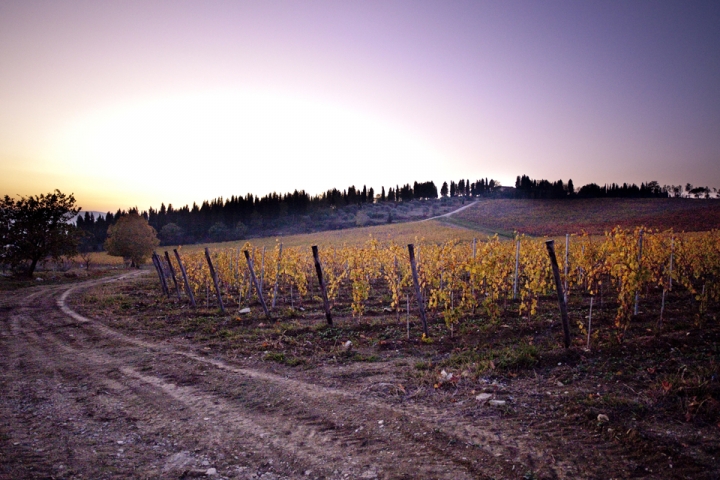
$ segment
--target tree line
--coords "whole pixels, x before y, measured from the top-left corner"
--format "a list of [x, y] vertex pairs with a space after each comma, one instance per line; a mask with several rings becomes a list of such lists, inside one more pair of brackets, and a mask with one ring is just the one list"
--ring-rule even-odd
[[[161, 241], [165, 244], [236, 240], [244, 237], [249, 228], [257, 229], [277, 221], [334, 210], [345, 207], [388, 202], [405, 202], [438, 198], [439, 193], [434, 181], [416, 182], [396, 185], [387, 189], [383, 186], [378, 194], [372, 187], [363, 186], [361, 190], [354, 185], [342, 190], [334, 188], [312, 197], [305, 190], [296, 190], [292, 193], [280, 194], [274, 192], [261, 197], [250, 194], [203, 201], [199, 206], [195, 203], [178, 208], [162, 203], [159, 209], [150, 208], [142, 212], [135, 208], [97, 216], [87, 212], [77, 218], [77, 228], [87, 232], [80, 249], [101, 250], [107, 236], [108, 229], [120, 218], [128, 214], [136, 214], [144, 218], [159, 234]], [[492, 194], [499, 181], [483, 179], [473, 183], [463, 180], [451, 182], [450, 196], [486, 196]], [[446, 181], [441, 190], [442, 197], [446, 197], [448, 189]]]
[[[39, 265], [49, 259], [59, 261], [63, 258], [72, 258], [79, 254], [88, 270], [91, 262], [89, 251], [95, 247], [89, 232], [73, 224], [72, 220], [79, 212], [74, 196], [65, 194], [56, 189], [54, 192], [15, 199], [6, 195], [0, 199], [0, 268], [4, 271], [9, 268], [13, 272], [32, 278], [33, 274]], [[138, 266], [145, 262], [159, 242], [156, 232], [136, 210], [121, 212], [116, 216], [110, 214], [90, 223], [97, 229], [105, 227], [103, 245], [109, 255], [122, 257], [130, 262], [132, 266]]]
[[639, 185], [624, 183], [622, 185], [613, 183], [602, 186], [592, 183], [585, 185], [576, 191], [572, 179], [565, 183], [561, 180], [553, 182], [544, 179], [538, 180], [532, 179], [525, 175], [516, 177], [514, 198], [547, 199], [584, 198], [666, 198], [670, 196], [671, 186], [661, 187], [656, 180]]
[[662, 186], [656, 181], [652, 181], [638, 185], [625, 183], [621, 184], [612, 183], [601, 186], [594, 183], [587, 184], [576, 191], [571, 178], [566, 184], [561, 180], [553, 182], [544, 179], [540, 180], [531, 179], [527, 175], [517, 176], [512, 198], [551, 199], [580, 198], [661, 198], [676, 197], [699, 198], [718, 198], [718, 188], [696, 187], [689, 183], [684, 186], [680, 185], [666, 185]]
[[[517, 177], [515, 187], [502, 187], [499, 182], [486, 178], [471, 182], [465, 179], [443, 183], [439, 192], [434, 182], [419, 182], [381, 189], [378, 195], [373, 188], [351, 186], [344, 190], [331, 189], [315, 197], [302, 190], [280, 195], [275, 192], [259, 198], [251, 194], [224, 199], [220, 198], [176, 209], [171, 205], [140, 212], [136, 207], [128, 211], [120, 210], [95, 217], [90, 211], [77, 217], [75, 226], [70, 222], [79, 211], [74, 198], [57, 190], [48, 194], [13, 199], [6, 195], [0, 201], [0, 268], [26, 272], [31, 276], [38, 263], [50, 257], [56, 259], [105, 248], [111, 254], [125, 257], [137, 264], [141, 263], [157, 243], [156, 232], [165, 244], [242, 239], [250, 226], [261, 231], [264, 222], [278, 220], [292, 223], [300, 214], [312, 221], [311, 214], [328, 215], [329, 211], [345, 207], [360, 208], [365, 204], [377, 204], [439, 198], [438, 194], [443, 197], [544, 198], [558, 199], [611, 197], [626, 198], [651, 198], [674, 197], [719, 198], [717, 188], [674, 185], [661, 186], [655, 181], [640, 184], [613, 184], [601, 186], [591, 183], [576, 191], [572, 182], [535, 180], [523, 175]], [[139, 230], [148, 240], [148, 249], [126, 249], [132, 242], [122, 240], [126, 231], [135, 231], [130, 236], [137, 239]]]
[[576, 190], [571, 179], [566, 182], [532, 179], [526, 175], [517, 176], [514, 188], [504, 187], [496, 180], [485, 178], [471, 182], [468, 178], [443, 183], [439, 191], [434, 181], [408, 183], [387, 188], [381, 187], [379, 193], [371, 187], [358, 188], [353, 185], [341, 190], [334, 188], [312, 197], [304, 189], [282, 194], [274, 192], [261, 197], [249, 193], [244, 196], [221, 197], [177, 208], [163, 203], [159, 209], [150, 208], [141, 212], [136, 207], [127, 211], [121, 210], [96, 217], [88, 212], [78, 218], [76, 226], [87, 233], [80, 248], [87, 250], [101, 250], [109, 228], [122, 216], [133, 213], [145, 218], [157, 232], [163, 244], [194, 243], [204, 241], [226, 241], [244, 238], [250, 228], [257, 231], [303, 216], [320, 215], [346, 207], [372, 204], [454, 197], [526, 198], [533, 199], [611, 198], [658, 198], [688, 196], [709, 198], [718, 191], [704, 187], [660, 185], [655, 181], [639, 184], [607, 184], [602, 187], [592, 182]]

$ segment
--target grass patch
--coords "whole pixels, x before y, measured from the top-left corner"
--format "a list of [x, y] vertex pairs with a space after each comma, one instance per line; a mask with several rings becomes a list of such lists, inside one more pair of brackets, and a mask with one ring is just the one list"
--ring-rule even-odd
[[266, 361], [270, 361], [282, 364], [288, 366], [293, 367], [298, 366], [305, 363], [303, 359], [287, 355], [281, 352], [269, 352], [264, 355], [263, 359]]
[[[482, 373], [493, 370], [508, 371], [518, 371], [531, 368], [539, 362], [539, 350], [537, 346], [529, 344], [525, 342], [521, 342], [515, 345], [486, 350], [464, 350], [452, 353], [449, 358], [440, 363], [440, 367], [473, 370], [478, 373]], [[416, 363], [416, 368], [420, 369]]]

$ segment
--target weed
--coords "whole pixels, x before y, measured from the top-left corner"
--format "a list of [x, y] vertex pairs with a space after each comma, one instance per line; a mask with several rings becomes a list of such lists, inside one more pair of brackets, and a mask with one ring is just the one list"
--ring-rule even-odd
[[287, 356], [283, 353], [279, 352], [267, 352], [264, 357], [264, 360], [268, 361], [272, 361], [292, 367], [297, 366], [304, 363], [304, 360], [296, 357]]
[[431, 362], [420, 361], [415, 363], [414, 367], [418, 370], [423, 371], [431, 370], [434, 366], [435, 365]]

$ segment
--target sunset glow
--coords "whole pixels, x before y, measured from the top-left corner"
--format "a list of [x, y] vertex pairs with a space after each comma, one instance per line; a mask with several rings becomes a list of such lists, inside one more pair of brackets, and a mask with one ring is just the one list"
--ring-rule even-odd
[[[319, 192], [328, 185], [323, 176], [331, 172], [346, 183], [351, 182], [371, 184], [380, 171], [389, 178], [403, 178], [402, 165], [413, 164], [416, 173], [426, 176], [438, 175], [442, 157], [420, 139], [395, 126], [364, 114], [316, 101], [263, 92], [257, 93], [213, 92], [215, 93], [165, 98], [97, 113], [77, 121], [59, 135], [46, 157], [60, 160], [59, 166], [81, 172], [90, 172], [109, 181], [125, 183], [127, 189], [154, 190], [171, 199], [178, 188], [189, 188], [200, 198], [212, 198], [225, 192], [231, 192], [243, 177], [256, 179], [255, 191], [290, 191], [297, 187]], [[300, 186], [296, 180], [307, 178]], [[314, 171], [319, 178], [311, 177]]]
[[26, 196], [56, 189], [74, 193], [85, 210], [157, 206], [162, 202], [182, 205], [222, 196], [305, 190], [312, 194], [353, 185], [381, 188], [414, 181], [492, 178], [511, 185], [517, 175], [587, 183], [658, 181], [662, 184], [720, 185], [720, 67], [716, 53], [720, 47], [718, 3], [635, 2], [628, 4], [560, 2], [545, 4], [530, 2], [202, 2], [32, 3], [13, 1], [0, 4], [0, 193]]

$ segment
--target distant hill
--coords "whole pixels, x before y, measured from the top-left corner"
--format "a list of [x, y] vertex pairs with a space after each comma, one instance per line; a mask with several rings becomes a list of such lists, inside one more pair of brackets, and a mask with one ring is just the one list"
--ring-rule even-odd
[[601, 234], [617, 226], [628, 228], [639, 226], [662, 230], [672, 229], [678, 232], [706, 231], [720, 228], [720, 200], [702, 200], [679, 198], [633, 199], [610, 198], [559, 200], [505, 199], [481, 200], [471, 207], [449, 218], [448, 222], [481, 230], [508, 232], [516, 231], [526, 234], [540, 236], [545, 235], [552, 236], [585, 232], [592, 234]]

